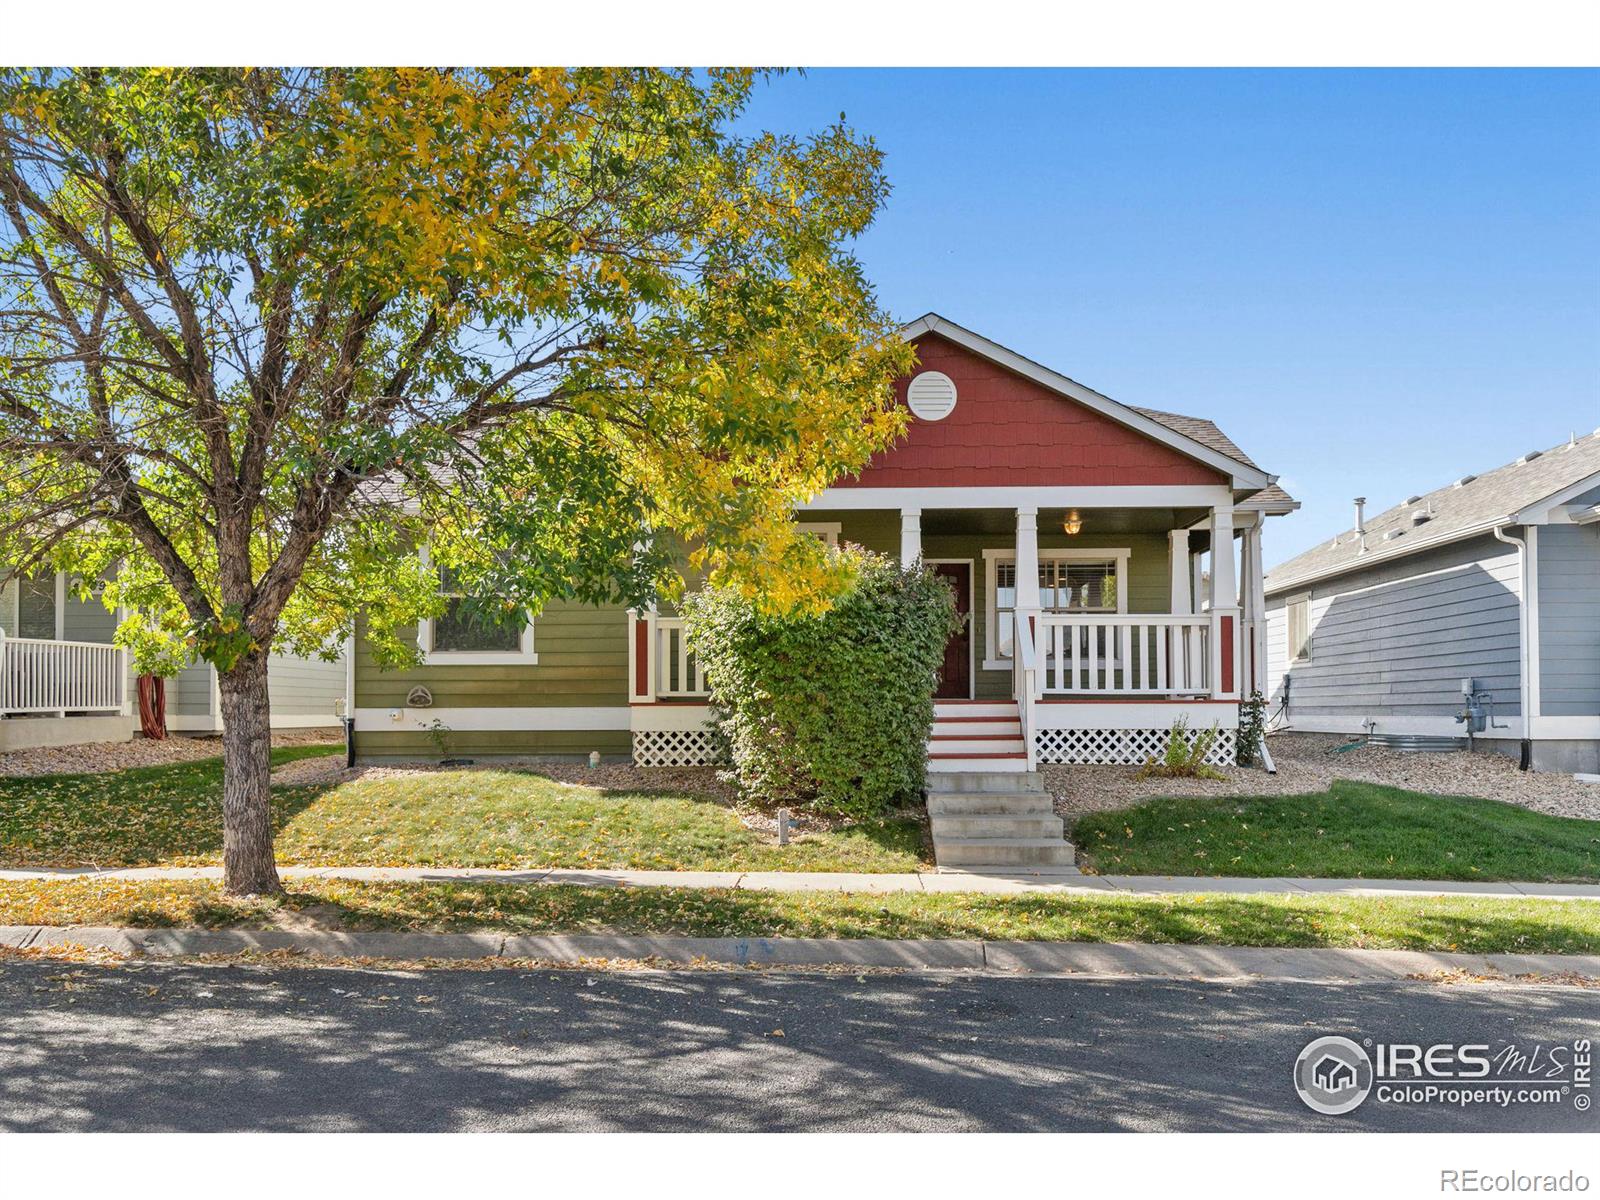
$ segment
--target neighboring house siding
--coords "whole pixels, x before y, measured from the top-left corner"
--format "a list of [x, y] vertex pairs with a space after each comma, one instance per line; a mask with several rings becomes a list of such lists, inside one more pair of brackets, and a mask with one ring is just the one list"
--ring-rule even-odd
[[321, 724], [335, 720], [335, 701], [344, 695], [346, 684], [346, 669], [343, 661], [329, 662], [318, 659], [305, 659], [273, 654], [269, 659], [268, 674], [270, 704], [273, 717], [280, 720], [285, 717], [307, 717]]
[[[1451, 718], [1462, 706], [1460, 680], [1469, 676], [1492, 695], [1496, 719], [1519, 713], [1519, 563], [1515, 548], [1485, 536], [1302, 588], [1276, 592], [1268, 600], [1269, 679], [1273, 681], [1271, 708], [1282, 705], [1285, 672], [1291, 674], [1289, 721], [1321, 715], [1355, 724], [1370, 716], [1384, 730], [1384, 718]], [[1310, 593], [1310, 660], [1286, 664], [1286, 601]]]
[[172, 715], [183, 717], [199, 717], [214, 716], [211, 667], [202, 661], [186, 667], [175, 677], [167, 681], [165, 689], [167, 712]]
[[1538, 639], [1540, 666], [1540, 711], [1543, 716], [1578, 716], [1600, 714], [1600, 526], [1548, 525], [1539, 528], [1536, 536], [1538, 580]]

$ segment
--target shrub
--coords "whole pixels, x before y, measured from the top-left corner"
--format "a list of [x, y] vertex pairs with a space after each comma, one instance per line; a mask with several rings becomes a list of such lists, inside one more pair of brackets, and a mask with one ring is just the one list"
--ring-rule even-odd
[[714, 718], [732, 761], [731, 777], [751, 800], [767, 804], [782, 802], [861, 819], [919, 794], [925, 781], [926, 746], [933, 719], [933, 695], [948, 638], [960, 627], [949, 586], [924, 568], [903, 569], [890, 559], [857, 551], [854, 582], [822, 613], [772, 614], [730, 588], [710, 589], [690, 598], [684, 607], [690, 642], [703, 668], [714, 706]]
[[1164, 755], [1160, 760], [1152, 756], [1139, 771], [1139, 778], [1193, 778], [1222, 779], [1226, 777], [1205, 761], [1220, 734], [1216, 725], [1208, 730], [1189, 732], [1187, 717], [1183, 716], [1174, 721]]
[[1248, 699], [1241, 700], [1236, 745], [1236, 764], [1240, 766], [1251, 766], [1260, 758], [1265, 732], [1265, 716], [1266, 702], [1260, 690], [1254, 690]]

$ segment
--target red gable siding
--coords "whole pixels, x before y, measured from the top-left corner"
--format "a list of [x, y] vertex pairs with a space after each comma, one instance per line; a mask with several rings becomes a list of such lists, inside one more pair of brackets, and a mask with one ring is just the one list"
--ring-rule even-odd
[[[941, 370], [955, 382], [958, 399], [953, 413], [934, 423], [913, 417], [906, 436], [897, 445], [875, 457], [856, 479], [840, 481], [836, 486], [911, 487], [945, 486], [1154, 485], [1213, 484], [1225, 479], [1220, 473], [932, 333], [917, 340], [920, 370]], [[905, 404], [908, 377], [896, 383], [898, 402]]]

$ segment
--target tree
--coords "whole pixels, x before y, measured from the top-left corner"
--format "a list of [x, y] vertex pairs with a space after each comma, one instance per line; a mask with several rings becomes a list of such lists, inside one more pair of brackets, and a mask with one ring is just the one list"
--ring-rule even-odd
[[176, 639], [217, 668], [224, 722], [224, 887], [233, 894], [277, 890], [270, 828], [266, 656], [271, 648], [330, 655], [361, 619], [379, 655], [398, 664], [417, 654], [399, 631], [440, 608], [440, 570], [492, 614], [560, 598], [639, 604], [681, 588], [673, 547], [687, 547], [692, 568], [784, 606], [824, 604], [839, 566], [790, 526], [792, 508], [889, 442], [903, 426], [888, 385], [908, 360], [850, 249], [887, 197], [879, 150], [841, 123], [806, 139], [734, 131], [757, 79], [751, 73], [584, 70], [44, 70], [0, 72], [0, 559], [22, 570], [47, 562], [83, 581], [106, 579], [105, 602], [128, 611], [125, 637]]

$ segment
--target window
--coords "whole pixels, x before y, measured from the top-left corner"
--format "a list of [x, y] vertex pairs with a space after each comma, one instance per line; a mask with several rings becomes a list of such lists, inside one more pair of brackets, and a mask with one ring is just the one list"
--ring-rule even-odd
[[53, 573], [28, 577], [11, 577], [6, 579], [0, 597], [0, 626], [8, 637], [49, 640], [60, 639], [61, 597], [59, 575]]
[[1308, 661], [1310, 657], [1309, 595], [1303, 595], [1289, 599], [1287, 603], [1287, 633], [1289, 657], [1291, 662], [1301, 662]]
[[[1040, 606], [1043, 611], [1069, 613], [1126, 612], [1126, 597], [1122, 584], [1127, 574], [1128, 550], [1119, 548], [1102, 550], [1039, 550], [1039, 580]], [[988, 566], [986, 658], [985, 669], [1009, 669], [1016, 596], [1015, 553], [1009, 549], [984, 551]]]
[[446, 610], [436, 618], [422, 620], [419, 624], [419, 643], [428, 661], [467, 664], [482, 664], [508, 662], [538, 663], [533, 642], [533, 625], [526, 611], [520, 608], [508, 609], [491, 598], [474, 597], [461, 590], [450, 570], [441, 571], [441, 594], [447, 598]]
[[841, 522], [798, 522], [795, 527], [802, 532], [810, 533], [822, 539], [828, 546], [833, 547], [837, 546], [841, 529]]

